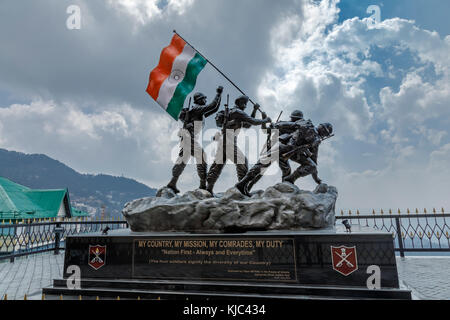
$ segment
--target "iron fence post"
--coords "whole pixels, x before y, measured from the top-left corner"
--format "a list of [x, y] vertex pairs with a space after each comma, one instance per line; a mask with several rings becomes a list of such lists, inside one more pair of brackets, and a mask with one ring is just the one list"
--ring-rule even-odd
[[55, 248], [54, 255], [58, 255], [59, 254], [60, 244], [61, 233], [60, 228], [61, 230], [61, 224], [57, 222], [54, 230], [55, 234]]
[[[13, 237], [15, 238], [17, 233], [17, 226], [15, 226], [14, 229], [13, 233]], [[13, 255], [10, 259], [10, 263], [14, 263], [15, 262], [15, 258]], [[14, 255], [15, 251], [15, 245], [13, 240], [12, 254]]]
[[402, 257], [404, 257], [404, 250], [402, 238], [401, 232], [400, 217], [398, 216], [395, 217], [397, 237], [399, 248], [401, 258]]

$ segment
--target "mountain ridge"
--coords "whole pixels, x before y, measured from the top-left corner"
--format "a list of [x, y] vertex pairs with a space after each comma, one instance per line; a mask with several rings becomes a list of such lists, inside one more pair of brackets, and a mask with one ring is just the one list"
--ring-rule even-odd
[[3, 149], [0, 148], [0, 176], [33, 189], [54, 189], [69, 188], [72, 205], [78, 209], [86, 211], [93, 215], [99, 216], [103, 205], [105, 208], [105, 213], [110, 216], [121, 216], [121, 211], [126, 202], [139, 198], [156, 195], [156, 189], [150, 187], [133, 179], [105, 174], [86, 174], [80, 173], [63, 163], [44, 154], [27, 154], [20, 152]]

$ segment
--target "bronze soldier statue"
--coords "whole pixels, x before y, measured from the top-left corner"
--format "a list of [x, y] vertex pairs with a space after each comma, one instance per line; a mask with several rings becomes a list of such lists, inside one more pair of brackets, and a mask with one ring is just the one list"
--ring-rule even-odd
[[229, 110], [228, 114], [220, 113], [223, 118], [221, 119], [216, 118], [216, 122], [218, 126], [222, 126], [222, 134], [218, 139], [218, 149], [213, 163], [207, 175], [207, 190], [211, 193], [213, 193], [213, 188], [223, 169], [227, 160], [231, 160], [236, 166], [238, 180], [241, 180], [246, 174], [248, 170], [248, 163], [247, 159], [237, 145], [237, 136], [241, 128], [249, 128], [253, 125], [261, 125], [272, 121], [262, 111], [263, 119], [255, 119], [256, 112], [259, 108], [259, 104], [255, 104], [251, 117], [245, 111], [249, 98], [246, 96], [240, 96], [235, 101], [235, 107]]
[[[271, 146], [274, 146], [279, 141], [273, 140], [273, 138], [277, 138], [282, 141], [288, 139], [293, 132], [297, 129], [297, 125], [295, 123], [298, 121], [303, 120], [303, 112], [299, 110], [294, 110], [290, 116], [290, 121], [283, 121], [275, 123], [270, 125], [270, 129], [274, 129], [278, 130], [278, 136], [274, 136], [270, 142], [270, 144], [266, 147], [270, 150]], [[278, 162], [282, 175], [283, 179], [291, 174], [291, 168], [289, 164], [288, 159], [283, 158], [279, 158]], [[247, 185], [248, 191], [262, 178], [262, 174], [259, 174]]]
[[318, 174], [317, 166], [318, 152], [320, 142], [332, 136], [333, 128], [330, 123], [323, 123], [318, 126], [316, 130], [318, 134], [319, 138], [319, 142], [312, 143], [305, 151], [295, 152], [293, 156], [289, 158], [301, 165], [290, 175], [285, 177], [283, 181], [294, 183], [298, 178], [306, 176], [311, 174], [314, 181], [318, 184], [322, 183], [321, 179], [319, 179]]
[[283, 177], [283, 181], [293, 183], [299, 178], [311, 174], [316, 183], [320, 184], [321, 180], [318, 178], [317, 165], [318, 145], [324, 140], [332, 136], [333, 129], [331, 124], [327, 123], [321, 124], [316, 129], [310, 120], [300, 120], [295, 122], [296, 131], [284, 137], [262, 156], [259, 160], [248, 172], [245, 177], [236, 184], [236, 188], [245, 195], [249, 195], [249, 187], [253, 186], [255, 182], [253, 180], [260, 178], [264, 170], [270, 166], [273, 159], [277, 159], [283, 161], [290, 159], [297, 162], [301, 165], [292, 173]]
[[[203, 149], [197, 140], [199, 134], [204, 125], [204, 119], [217, 112], [220, 106], [222, 92], [224, 87], [220, 86], [217, 89], [217, 93], [213, 101], [208, 105], [206, 105], [207, 97], [203, 94], [198, 92], [194, 96], [194, 106], [190, 109], [185, 107], [180, 114], [180, 119], [183, 123], [183, 128], [181, 138], [181, 145], [178, 158], [172, 170], [172, 178], [167, 187], [171, 188], [176, 193], [180, 193], [176, 186], [178, 180], [191, 156], [195, 157], [196, 161], [197, 170], [200, 180], [200, 189], [206, 189], [207, 166], [206, 161], [206, 157]], [[202, 125], [198, 127], [193, 124], [200, 121]]]

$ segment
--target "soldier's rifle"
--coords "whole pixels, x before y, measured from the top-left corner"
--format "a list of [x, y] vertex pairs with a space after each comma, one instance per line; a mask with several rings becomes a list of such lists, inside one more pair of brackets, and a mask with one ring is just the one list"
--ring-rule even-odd
[[192, 97], [189, 97], [188, 108], [187, 113], [186, 111], [187, 122], [188, 122], [190, 121], [189, 116], [189, 112], [191, 108], [191, 101]]
[[280, 120], [281, 116], [283, 112], [284, 111], [280, 111], [279, 116], [277, 118], [276, 122], [277, 124]]
[[[271, 149], [272, 129], [269, 125], [269, 128], [265, 127], [266, 125], [267, 124], [263, 124], [263, 129], [266, 129], [267, 131], [266, 149], [263, 148], [260, 153], [261, 156], [264, 152], [265, 152], [269, 151]], [[284, 111], [280, 111], [279, 115], [275, 123], [278, 123], [280, 120], [281, 116], [283, 112]]]
[[[271, 149], [271, 139], [272, 133], [272, 129], [269, 125], [269, 128], [267, 130], [267, 151]], [[280, 120], [281, 116], [283, 112], [284, 111], [280, 111], [279, 115], [275, 123], [278, 123]]]
[[[311, 152], [308, 150], [313, 146], [310, 144], [307, 144], [297, 147], [290, 151], [283, 154], [282, 155], [283, 158], [285, 158], [292, 154], [293, 153], [298, 152], [303, 149], [309, 159], [310, 155], [311, 157]], [[322, 142], [334, 136], [334, 134], [332, 134], [328, 136], [320, 139], [321, 141], [319, 142]]]
[[229, 114], [229, 94], [227, 94], [227, 101], [225, 105], [224, 103], [224, 118], [222, 127], [223, 143], [223, 150], [222, 148], [223, 160], [225, 164], [226, 158], [226, 144], [227, 146], [226, 131], [228, 122]]
[[228, 122], [229, 114], [229, 94], [227, 94], [227, 101], [225, 105], [224, 103], [224, 118], [222, 128], [222, 132], [224, 135], [225, 136], [227, 126]]
[[187, 110], [185, 114], [184, 122], [186, 125], [185, 124], [185, 129], [188, 130], [192, 129], [193, 125], [190, 120], [190, 116], [191, 102], [192, 97], [189, 97], [189, 101]]

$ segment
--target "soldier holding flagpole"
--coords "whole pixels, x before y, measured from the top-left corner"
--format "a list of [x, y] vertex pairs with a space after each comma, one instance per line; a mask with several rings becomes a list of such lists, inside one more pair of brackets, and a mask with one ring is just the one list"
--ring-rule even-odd
[[202, 147], [197, 140], [204, 123], [204, 119], [217, 112], [220, 106], [221, 99], [221, 95], [223, 91], [223, 87], [219, 86], [217, 89], [217, 93], [212, 103], [206, 105], [207, 97], [203, 94], [198, 92], [194, 96], [194, 104], [193, 108], [186, 110], [181, 110], [180, 119], [183, 123], [183, 128], [180, 135], [181, 141], [181, 147], [180, 152], [172, 171], [172, 178], [167, 187], [171, 188], [176, 193], [180, 193], [176, 186], [178, 180], [185, 168], [191, 156], [195, 157], [196, 161], [197, 170], [200, 180], [200, 189], [206, 189], [207, 166], [205, 153]]
[[[182, 146], [176, 163], [172, 171], [172, 178], [167, 186], [177, 193], [179, 192], [176, 186], [177, 181], [190, 157], [194, 156], [197, 161], [197, 169], [200, 179], [200, 188], [205, 189], [205, 178], [208, 182], [207, 190], [212, 193], [214, 185], [223, 169], [223, 159], [228, 158], [237, 164], [239, 180], [245, 175], [248, 169], [247, 160], [243, 153], [237, 148], [235, 135], [228, 140], [227, 135], [223, 135], [223, 143], [232, 144], [232, 155], [223, 154], [220, 161], [214, 161], [207, 178], [204, 152], [195, 137], [199, 134], [194, 129], [195, 120], [203, 122], [205, 117], [217, 112], [220, 105], [220, 97], [224, 88], [218, 87], [216, 97], [210, 105], [205, 107], [206, 97], [198, 92], [194, 97], [194, 109], [182, 114], [183, 106], [187, 97], [192, 91], [195, 86], [197, 77], [208, 62], [216, 70], [243, 95], [236, 100], [236, 105], [227, 116], [231, 123], [226, 125], [225, 129], [238, 130], [243, 127], [248, 127], [267, 123], [272, 121], [260, 109], [241, 89], [210, 61], [174, 30], [174, 33], [170, 45], [162, 50], [159, 63], [151, 72], [147, 92], [168, 114], [176, 120], [182, 119], [183, 123], [182, 138]], [[254, 111], [251, 117], [243, 111], [249, 101], [254, 104]], [[253, 118], [258, 110], [264, 118], [260, 120]]]

